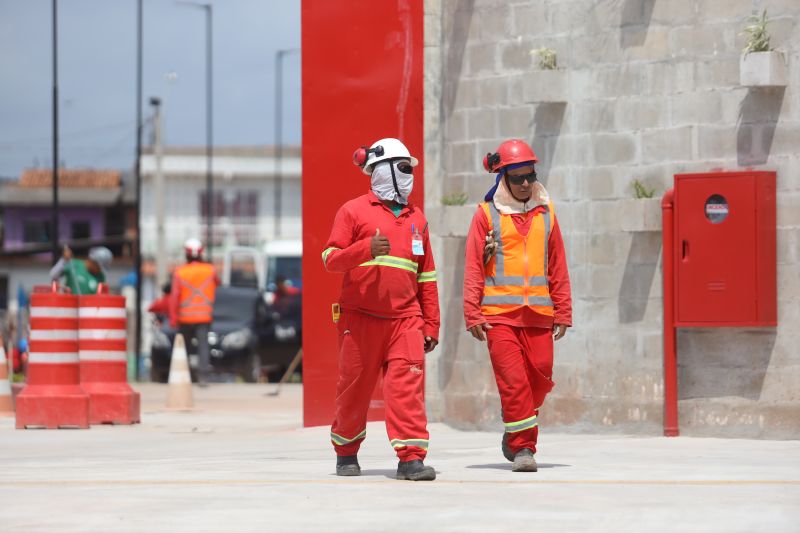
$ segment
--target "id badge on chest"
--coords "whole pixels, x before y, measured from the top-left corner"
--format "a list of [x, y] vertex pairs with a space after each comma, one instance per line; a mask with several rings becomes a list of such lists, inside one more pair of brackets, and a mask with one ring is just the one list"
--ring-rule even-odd
[[419, 256], [424, 255], [424, 251], [422, 235], [419, 233], [417, 228], [412, 225], [412, 255]]

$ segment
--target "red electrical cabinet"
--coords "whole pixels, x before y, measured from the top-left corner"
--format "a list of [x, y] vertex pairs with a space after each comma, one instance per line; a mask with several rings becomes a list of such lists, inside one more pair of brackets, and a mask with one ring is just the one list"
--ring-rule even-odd
[[676, 327], [777, 327], [776, 238], [776, 173], [768, 170], [674, 175], [674, 188], [666, 191], [662, 201], [663, 239], [664, 347], [664, 436], [679, 436], [678, 401], [678, 373]]
[[776, 271], [776, 173], [765, 171], [676, 174], [674, 182], [675, 239], [674, 243], [675, 307], [675, 327], [687, 327], [750, 326], [750, 327], [777, 326]]

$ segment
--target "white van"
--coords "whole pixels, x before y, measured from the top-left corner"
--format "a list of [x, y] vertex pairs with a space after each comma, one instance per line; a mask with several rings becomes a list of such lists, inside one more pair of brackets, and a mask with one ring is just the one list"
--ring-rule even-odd
[[256, 287], [268, 294], [274, 294], [279, 276], [285, 278], [288, 284], [302, 290], [302, 240], [298, 239], [290, 240], [274, 240], [266, 243], [260, 251], [254, 247], [232, 247], [226, 250], [223, 265], [223, 284], [233, 286]]

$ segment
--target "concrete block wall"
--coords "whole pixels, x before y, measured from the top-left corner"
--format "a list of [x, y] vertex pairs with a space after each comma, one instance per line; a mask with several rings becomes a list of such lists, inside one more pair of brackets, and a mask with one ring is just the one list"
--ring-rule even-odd
[[[779, 327], [773, 330], [689, 329], [679, 332], [680, 423], [683, 434], [800, 438], [800, 351], [800, 215], [800, 2], [787, 0], [426, 0], [426, 205], [433, 233], [442, 305], [443, 330], [440, 347], [429, 356], [427, 395], [431, 417], [459, 426], [500, 429], [499, 400], [485, 347], [465, 333], [460, 302], [464, 238], [475, 206], [493, 180], [481, 170], [481, 157], [509, 136], [530, 141], [541, 160], [537, 168], [554, 201], [566, 244], [573, 287], [575, 327], [556, 345], [555, 388], [540, 414], [542, 426], [660, 434], [662, 417], [662, 324], [660, 215], [657, 200], [633, 200], [632, 181], [639, 180], [661, 197], [677, 172], [749, 168], [778, 170], [778, 263]], [[739, 59], [747, 17], [768, 8], [773, 47], [785, 52], [790, 82], [786, 88], [748, 88], [739, 85]], [[558, 70], [542, 72], [530, 51], [546, 45], [558, 53]], [[468, 207], [444, 207], [442, 196], [463, 192], [469, 196]]]

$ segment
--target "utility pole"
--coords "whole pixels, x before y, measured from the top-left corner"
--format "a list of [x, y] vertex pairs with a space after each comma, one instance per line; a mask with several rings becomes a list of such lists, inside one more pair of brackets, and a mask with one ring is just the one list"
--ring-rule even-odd
[[163, 154], [161, 116], [161, 100], [156, 97], [150, 97], [150, 103], [153, 108], [153, 149], [155, 160], [154, 189], [154, 202], [156, 218], [156, 282], [158, 287], [162, 287], [167, 278], [167, 268], [165, 238], [165, 207], [164, 203], [165, 191], [165, 183], [163, 171]]
[[212, 251], [213, 199], [213, 171], [212, 167], [213, 161], [213, 85], [212, 81], [213, 77], [212, 33], [212, 26], [213, 20], [211, 4], [205, 4], [206, 21], [206, 61], [207, 65], [206, 72], [206, 156], [207, 160], [206, 169], [207, 209], [208, 217], [206, 246], [207, 252], [207, 261], [213, 264]]
[[206, 239], [206, 256], [208, 262], [213, 262], [212, 255], [213, 199], [213, 88], [213, 45], [212, 41], [213, 29], [213, 12], [211, 3], [207, 3], [183, 0], [177, 0], [176, 4], [205, 10], [206, 24], [206, 150], [206, 212], [207, 216]]
[[282, 160], [283, 144], [282, 137], [283, 79], [283, 60], [284, 56], [290, 53], [300, 51], [296, 48], [294, 49], [281, 49], [276, 52], [275, 67], [275, 173], [274, 196], [274, 212], [275, 216], [274, 227], [274, 237], [278, 239], [281, 235], [282, 203]]
[[142, 122], [142, 73], [143, 51], [143, 0], [137, 0], [137, 50], [136, 73], [137, 84], [136, 97], [136, 133], [135, 176], [135, 200], [136, 222], [135, 245], [133, 251], [134, 255], [136, 278], [136, 301], [135, 310], [136, 316], [135, 320], [136, 324], [134, 345], [135, 367], [135, 374], [137, 381], [140, 376], [140, 366], [142, 335], [142, 282], [141, 237], [141, 171], [140, 164], [141, 160]]
[[59, 247], [59, 179], [58, 175], [59, 161], [59, 140], [58, 132], [59, 128], [58, 121], [59, 116], [58, 97], [58, 60], [57, 49], [58, 45], [57, 32], [57, 0], [52, 0], [52, 74], [53, 78], [52, 93], [52, 123], [53, 129], [52, 134], [53, 138], [52, 143], [53, 157], [52, 164], [53, 168], [52, 189], [53, 206], [52, 215], [52, 235], [51, 235], [53, 263], [57, 262], [61, 254]]

